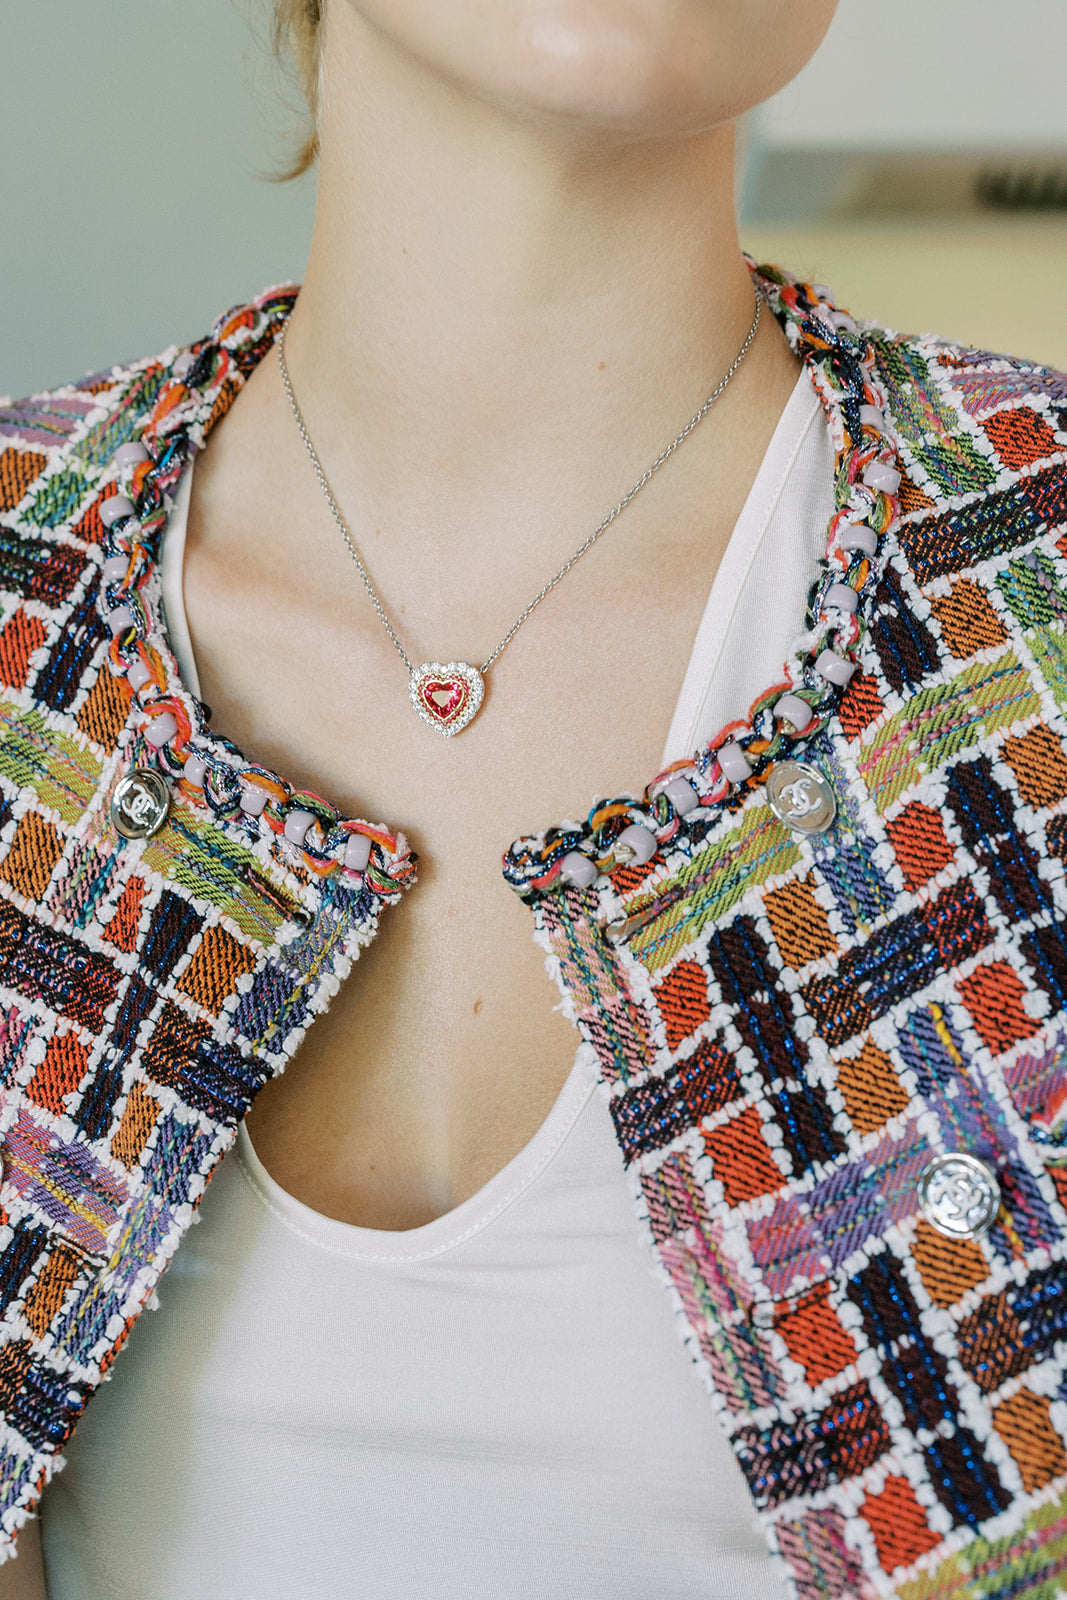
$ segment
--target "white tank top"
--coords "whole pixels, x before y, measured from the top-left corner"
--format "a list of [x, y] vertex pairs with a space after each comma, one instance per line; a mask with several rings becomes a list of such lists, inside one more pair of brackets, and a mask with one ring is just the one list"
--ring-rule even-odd
[[[42, 1505], [50, 1600], [469, 1600], [622, 1600], [784, 1600], [785, 1588], [765, 1549], [740, 1472], [679, 1336], [674, 1310], [642, 1240], [591, 1050], [583, 1045], [552, 1112], [529, 1144], [473, 1198], [429, 1225], [398, 1233], [359, 1228], [320, 1216], [281, 1190], [258, 1161], [245, 1128], [209, 1186], [194, 1227], [159, 1287], [160, 1310], [139, 1320], [110, 1380], [92, 1401]], [[670, 729], [665, 760], [690, 753], [778, 677], [799, 625], [832, 508], [833, 455], [813, 389], [802, 376], [783, 413], [714, 582]], [[189, 474], [165, 538], [163, 577], [169, 632], [187, 683], [197, 686], [180, 588]]]

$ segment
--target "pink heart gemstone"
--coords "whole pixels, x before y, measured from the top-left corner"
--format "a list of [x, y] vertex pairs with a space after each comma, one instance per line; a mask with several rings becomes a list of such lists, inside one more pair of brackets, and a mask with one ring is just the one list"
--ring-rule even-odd
[[422, 702], [432, 717], [445, 724], [452, 722], [463, 710], [470, 695], [470, 687], [464, 679], [457, 678], [431, 678], [424, 681], [420, 687]]
[[413, 672], [410, 687], [411, 702], [421, 718], [445, 736], [450, 737], [467, 726], [481, 705], [484, 689], [481, 673], [468, 663], [455, 662], [430, 662]]

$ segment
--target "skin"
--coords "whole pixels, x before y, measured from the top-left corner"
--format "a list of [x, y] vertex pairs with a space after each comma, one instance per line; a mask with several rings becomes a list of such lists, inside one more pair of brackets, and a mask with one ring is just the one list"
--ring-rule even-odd
[[0, 1569], [0, 1600], [48, 1600], [41, 1551], [40, 1524], [36, 1520], [26, 1524], [19, 1535], [15, 1559], [7, 1562]]
[[[334, 0], [324, 35], [320, 194], [309, 267], [287, 343], [292, 379], [334, 490], [413, 660], [484, 659], [526, 603], [695, 410], [733, 358], [750, 323], [754, 301], [733, 225], [733, 117], [789, 79], [815, 47], [832, 13], [828, 0], [557, 0], [441, 5], [439, 0]], [[271, 359], [263, 363], [211, 441], [196, 472], [185, 580], [194, 649], [215, 722], [246, 751], [355, 814], [401, 826], [421, 857], [420, 883], [384, 926], [286, 1074], [262, 1092], [248, 1125], [265, 1166], [290, 1193], [327, 1216], [378, 1229], [409, 1229], [434, 1219], [472, 1195], [534, 1135], [569, 1072], [576, 1041], [530, 937], [530, 915], [499, 877], [499, 852], [517, 835], [584, 811], [595, 794], [640, 790], [658, 769], [676, 693], [718, 560], [797, 373], [794, 360], [769, 317], [725, 401], [521, 631], [490, 674], [486, 704], [468, 731], [446, 742], [412, 716], [403, 668], [373, 611], [312, 476]]]
[[[689, 418], [734, 358], [752, 319], [753, 298], [734, 223], [734, 119], [793, 77], [819, 43], [835, 4], [823, 0], [330, 0], [323, 43], [319, 196], [310, 261], [286, 346], [295, 389], [334, 490], [412, 660], [484, 659], [529, 600]], [[500, 878], [499, 853], [516, 836], [584, 812], [595, 795], [638, 792], [655, 773], [702, 609], [721, 555], [798, 371], [781, 333], [766, 315], [754, 348], [723, 401], [516, 637], [490, 673], [485, 705], [466, 732], [445, 742], [411, 713], [405, 671], [371, 607], [310, 470], [271, 358], [259, 366], [196, 465], [185, 569], [185, 597], [201, 684], [218, 728], [255, 758], [355, 815], [401, 827], [421, 857], [420, 875], [282, 1077], [263, 1090], [248, 1119], [255, 1149], [275, 1179], [309, 1207], [349, 1223], [392, 1231], [426, 1224], [471, 1196], [528, 1142], [549, 1111], [572, 1064], [577, 1039], [531, 938], [531, 915]], [[35, 1527], [0, 1574], [0, 1600], [41, 1600]]]

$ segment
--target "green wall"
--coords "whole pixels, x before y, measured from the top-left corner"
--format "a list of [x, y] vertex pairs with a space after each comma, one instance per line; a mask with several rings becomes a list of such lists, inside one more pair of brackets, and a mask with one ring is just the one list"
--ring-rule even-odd
[[217, 312], [268, 284], [300, 277], [310, 234], [314, 185], [264, 181], [283, 164], [298, 127], [297, 94], [276, 72], [265, 39], [267, 0], [0, 0], [0, 394], [21, 395], [128, 357], [148, 354], [203, 331]]

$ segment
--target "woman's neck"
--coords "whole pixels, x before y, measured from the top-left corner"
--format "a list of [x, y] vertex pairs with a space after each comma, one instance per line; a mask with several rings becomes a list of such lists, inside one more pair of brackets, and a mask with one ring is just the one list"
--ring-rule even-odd
[[287, 355], [305, 414], [340, 500], [356, 519], [386, 520], [397, 529], [420, 520], [428, 500], [447, 503], [454, 525], [488, 523], [506, 506], [537, 504], [539, 526], [588, 519], [642, 470], [730, 365], [751, 320], [754, 299], [733, 222], [733, 127], [669, 140], [594, 138], [500, 112], [418, 66], [341, 5], [333, 8], [323, 99], [319, 204], [307, 275], [288, 339]]

